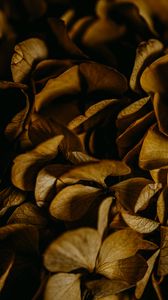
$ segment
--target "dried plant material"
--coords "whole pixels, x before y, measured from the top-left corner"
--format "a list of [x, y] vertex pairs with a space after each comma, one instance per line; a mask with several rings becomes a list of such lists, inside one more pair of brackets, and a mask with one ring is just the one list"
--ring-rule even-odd
[[37, 64], [34, 70], [32, 75], [34, 80], [35, 80], [36, 85], [42, 85], [42, 86], [50, 79], [54, 77], [56, 77], [60, 75], [68, 69], [78, 63], [80, 61], [73, 59], [61, 59], [63, 60], [55, 59], [44, 59]]
[[2, 291], [3, 287], [4, 287], [9, 275], [14, 263], [14, 255], [11, 255], [11, 256], [5, 271], [4, 273], [0, 275], [0, 292]]
[[137, 137], [142, 139], [146, 131], [153, 123], [155, 119], [154, 116], [154, 112], [152, 111], [147, 114], [139, 119], [133, 122], [122, 134], [118, 136], [117, 140], [117, 144], [119, 149], [120, 156], [123, 157], [127, 152], [136, 142]]
[[135, 291], [135, 295], [137, 299], [141, 299], [142, 296], [148, 283], [150, 277], [152, 272], [157, 258], [159, 254], [160, 250], [158, 250], [148, 259], [147, 264], [148, 264], [148, 268], [143, 278], [138, 282], [137, 282]]
[[52, 200], [55, 193], [56, 183], [60, 176], [69, 170], [72, 167], [69, 165], [57, 164], [53, 164], [47, 166], [40, 171], [37, 176], [35, 188], [35, 197], [37, 205], [40, 207], [48, 205], [51, 200]]
[[152, 181], [148, 179], [139, 177], [135, 178], [132, 178], [122, 181], [119, 183], [112, 186], [112, 190], [116, 191], [115, 192], [115, 195], [117, 199], [121, 204], [124, 207], [129, 210], [130, 210], [134, 211], [142, 191], [147, 185], [152, 184]]
[[87, 154], [79, 151], [72, 151], [68, 153], [68, 158], [71, 162], [72, 163], [76, 165], [89, 162], [94, 161], [98, 161], [98, 159]]
[[74, 95], [80, 93], [81, 89], [81, 85], [78, 66], [73, 66], [59, 76], [55, 78], [49, 79], [48, 81], [42, 90], [36, 95], [35, 102], [35, 108], [37, 112], [43, 107], [47, 105], [59, 97], [67, 95]]
[[80, 184], [75, 184], [70, 186], [66, 187], [59, 192], [52, 201], [49, 210], [50, 210], [50, 214], [56, 218], [63, 220], [70, 221], [74, 221], [80, 219], [87, 211], [93, 202], [94, 201], [101, 195], [102, 195], [102, 191], [98, 188], [87, 186]]
[[130, 228], [131, 228], [136, 231], [140, 233], [149, 233], [154, 231], [159, 227], [159, 223], [150, 219], [142, 217], [137, 215], [133, 215], [126, 212], [122, 212], [122, 216], [124, 220]]
[[157, 202], [157, 215], [160, 223], [164, 225], [168, 217], [168, 213], [167, 209], [168, 205], [168, 189], [166, 185], [162, 191], [159, 196]]
[[124, 156], [123, 161], [130, 166], [132, 166], [137, 163], [137, 161], [141, 148], [143, 141], [143, 137], [133, 148], [129, 150], [127, 154]]
[[97, 271], [99, 273], [110, 279], [119, 279], [124, 281], [130, 284], [134, 284], [141, 279], [144, 275], [147, 269], [147, 264], [145, 259], [141, 256], [137, 254], [137, 255], [132, 256], [124, 259], [118, 259], [120, 260], [110, 262], [99, 267]]
[[149, 129], [142, 145], [142, 146], [139, 158], [139, 164], [141, 168], [148, 169], [148, 170], [155, 169], [168, 165], [168, 142], [167, 137], [160, 132], [159, 131], [156, 125], [154, 125]]
[[168, 8], [168, 4], [166, 0], [161, 0], [158, 2], [157, 2], [153, 0], [147, 0], [146, 2], [149, 6], [154, 15], [158, 17], [163, 23], [167, 24], [167, 16]]
[[[112, 296], [111, 295], [117, 294], [131, 287], [127, 282], [120, 280], [116, 279], [110, 280], [106, 279], [102, 279], [100, 280], [96, 280], [87, 282], [86, 285], [88, 289], [92, 291], [93, 295], [94, 295], [93, 300], [99, 300], [97, 299], [106, 300], [113, 300]], [[109, 298], [105, 298], [109, 296]]]
[[144, 90], [149, 93], [149, 92], [156, 93], [166, 93], [168, 88], [167, 83], [167, 79], [166, 81], [167, 75], [167, 68], [168, 60], [168, 56], [167, 54], [163, 56], [162, 56], [156, 60], [144, 70], [140, 79], [140, 82], [143, 89]]
[[160, 7], [164, 3], [154, 4], [152, 9], [150, 0], [101, 0], [95, 1], [41, 0], [0, 0], [0, 48], [1, 52], [0, 65], [0, 97], [2, 106], [0, 120], [0, 256], [0, 298], [21, 300], [24, 298], [37, 300], [41, 299], [104, 300], [126, 300], [156, 298], [163, 300], [167, 294], [167, 229], [168, 221], [167, 204], [168, 164], [167, 139], [168, 135], [167, 108], [167, 84], [168, 22], [161, 14]]
[[13, 89], [13, 88], [26, 90], [28, 89], [28, 85], [18, 82], [6, 81], [2, 81], [1, 79], [0, 84], [0, 89]]
[[26, 198], [26, 194], [22, 191], [12, 186], [10, 186], [5, 188], [0, 191], [0, 200], [1, 198], [0, 207], [0, 216], [4, 215], [8, 209], [15, 206], [20, 205], [24, 202]]
[[[112, 108], [113, 105], [119, 105], [120, 103], [119, 99], [107, 99], [98, 102], [92, 105], [81, 115], [82, 114], [79, 115], [75, 118], [68, 124], [68, 128], [72, 130], [75, 129], [77, 130], [75, 131], [86, 130], [87, 130], [93, 127], [102, 120], [104, 116], [103, 114], [104, 112], [107, 116], [107, 111], [105, 110]], [[82, 127], [81, 129], [79, 128]]]
[[78, 274], [72, 274], [60, 273], [58, 274], [52, 275], [49, 279], [47, 283], [44, 295], [44, 300], [50, 300], [54, 299], [57, 300], [68, 300], [66, 299], [72, 300], [76, 299], [77, 300], [81, 300], [80, 280], [80, 275]]
[[100, 161], [90, 162], [82, 164], [78, 166], [73, 167], [70, 171], [65, 173], [64, 175], [60, 177], [60, 180], [65, 183], [63, 184], [69, 183], [70, 180], [74, 180], [72, 182], [73, 184], [75, 179], [77, 181], [76, 182], [80, 180], [87, 181], [91, 181], [95, 182], [99, 184], [103, 187], [107, 187], [106, 186], [105, 180], [107, 176], [121, 176], [129, 174], [131, 171], [129, 167], [123, 162], [122, 161], [108, 160], [102, 160]]
[[161, 243], [159, 259], [158, 264], [158, 268], [157, 272], [159, 276], [166, 276], [168, 273], [168, 228], [163, 226], [161, 226]]
[[13, 57], [12, 56], [11, 68], [13, 79], [16, 82], [21, 82], [25, 80], [31, 71], [33, 67], [34, 63], [35, 63], [40, 60], [45, 59], [47, 58], [48, 54], [48, 50], [46, 45], [43, 40], [36, 38], [31, 38], [21, 42], [15, 46]]
[[102, 238], [104, 234], [108, 227], [109, 220], [109, 216], [110, 208], [112, 204], [113, 200], [113, 197], [106, 197], [108, 198], [104, 199], [102, 203], [100, 204], [98, 214], [98, 220], [97, 229], [101, 237], [102, 235]]
[[115, 95], [121, 95], [125, 92], [127, 91], [128, 87], [126, 78], [119, 72], [115, 69], [108, 67], [104, 65], [92, 62], [87, 62], [89, 63], [83, 63], [79, 65], [79, 70], [80, 72], [83, 76], [86, 81], [87, 87], [87, 92], [89, 93], [97, 91], [104, 91], [112, 93]]
[[13, 251], [18, 251], [22, 252], [26, 254], [27, 253], [38, 253], [38, 246], [39, 238], [38, 231], [35, 226], [30, 225], [26, 224], [10, 224], [0, 228], [0, 239], [1, 241], [8, 240], [9, 244], [7, 244], [9, 247], [13, 249]]
[[55, 121], [54, 117], [52, 118], [43, 117], [37, 114], [36, 114], [32, 116], [32, 121], [29, 127], [28, 131], [30, 139], [34, 146], [35, 145], [36, 145], [43, 142], [48, 139], [49, 139], [57, 135], [63, 135], [64, 137], [61, 142], [59, 146], [60, 149], [64, 154], [66, 157], [70, 151], [82, 151], [83, 149], [79, 139], [77, 135], [71, 131], [65, 126]]
[[161, 182], [163, 185], [163, 186], [167, 184], [167, 181], [168, 167], [167, 166], [157, 169], [150, 170], [150, 173], [154, 181], [157, 183]]
[[38, 207], [31, 203], [25, 203], [18, 207], [17, 207], [8, 220], [7, 224], [27, 224], [36, 226], [36, 228], [45, 228], [47, 224], [47, 220], [46, 219]]
[[14, 163], [12, 170], [12, 180], [14, 185], [22, 190], [32, 190], [34, 186], [35, 182], [36, 176], [40, 168], [42, 168], [45, 164], [45, 163], [50, 161], [56, 156], [58, 151], [58, 147], [63, 138], [63, 136], [59, 135], [57, 136], [52, 138], [40, 144], [34, 149], [24, 154], [21, 154], [15, 158]]
[[147, 185], [142, 189], [142, 190], [135, 205], [134, 210], [136, 214], [139, 211], [143, 210], [147, 208], [150, 202], [152, 197], [162, 188], [162, 184], [160, 183], [151, 183]]
[[145, 68], [147, 64], [152, 63], [150, 62], [157, 58], [156, 57], [160, 55], [164, 48], [164, 46], [159, 40], [153, 39], [151, 39], [146, 42], [141, 42], [138, 47], [136, 51], [136, 56], [134, 65], [132, 73], [130, 79], [130, 86], [132, 90], [136, 92], [140, 92], [141, 90], [140, 81], [139, 83], [140, 77]]
[[151, 17], [151, 13], [149, 8], [144, 1], [139, 0], [138, 2], [135, 0], [117, 0], [110, 2], [107, 0], [101, 0], [99, 1], [98, 2], [97, 9], [97, 13], [100, 17], [105, 18], [118, 13], [120, 17], [125, 17], [128, 22], [131, 22], [132, 26], [135, 26], [140, 29], [143, 30], [145, 29], [150, 31], [154, 34], [156, 34], [154, 27], [153, 21]]
[[164, 134], [166, 134], [168, 137], [168, 125], [167, 116], [168, 112], [167, 103], [167, 95], [162, 95], [158, 93], [155, 93], [153, 100], [153, 104], [155, 113], [157, 120], [159, 130]]
[[59, 45], [61, 49], [65, 54], [65, 56], [69, 56], [75, 58], [87, 59], [87, 57], [77, 46], [69, 37], [69, 36], [67, 33], [67, 27], [66, 29], [64, 22], [60, 19], [50, 18], [47, 20], [50, 26], [52, 31], [54, 34]]
[[162, 292], [160, 287], [160, 283], [158, 279], [156, 277], [153, 271], [151, 278], [152, 280], [152, 285], [156, 293], [157, 297], [159, 300], [163, 300], [163, 297]]
[[117, 118], [116, 123], [117, 121], [117, 127], [121, 129], [122, 131], [124, 130], [129, 126], [131, 122], [133, 122], [137, 119], [141, 118], [147, 111], [148, 113], [147, 106], [151, 99], [150, 100], [150, 96], [148, 96], [135, 101], [121, 110], [118, 115]]
[[28, 95], [24, 92], [23, 91], [23, 95], [25, 98], [25, 108], [18, 112], [12, 119], [8, 124], [5, 129], [5, 134], [8, 140], [12, 141], [16, 139], [20, 135], [24, 132], [26, 119], [28, 115], [30, 107], [29, 98], [28, 100]]
[[52, 272], [66, 272], [73, 271], [79, 268], [85, 268], [92, 272], [95, 266], [96, 259], [101, 243], [101, 239], [99, 235], [96, 230], [89, 228], [82, 228], [74, 231], [66, 232], [59, 238], [51, 243], [47, 249], [44, 255], [44, 264], [47, 269]]
[[99, 254], [96, 267], [98, 271], [105, 266], [112, 263], [113, 262], [115, 263], [116, 261], [132, 257], [136, 254], [139, 249], [156, 249], [156, 245], [148, 241], [142, 239], [141, 235], [133, 230], [129, 229], [131, 228], [127, 228], [125, 229], [119, 230], [113, 233], [106, 238], [103, 243]]
[[[119, 24], [115, 23], [113, 20], [107, 19], [100, 19], [102, 18], [95, 20], [86, 30], [82, 38], [82, 41], [84, 45], [91, 47], [93, 47], [101, 45], [105, 47], [105, 44], [109, 42], [113, 42], [116, 40], [121, 38], [126, 32], [126, 26]], [[99, 34], [96, 33], [99, 32]]]

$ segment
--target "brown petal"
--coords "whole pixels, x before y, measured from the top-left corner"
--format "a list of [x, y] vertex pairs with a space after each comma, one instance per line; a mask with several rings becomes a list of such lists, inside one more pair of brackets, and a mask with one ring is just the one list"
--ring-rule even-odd
[[162, 183], [163, 186], [167, 184], [168, 171], [168, 167], [166, 166], [158, 169], [156, 169], [150, 170], [150, 173], [153, 179], [156, 183], [160, 183], [158, 182]]
[[81, 115], [82, 114], [79, 115], [75, 118], [68, 124], [68, 128], [72, 130], [72, 129], [76, 129], [79, 131], [80, 131], [80, 127], [82, 127], [82, 130], [88, 130], [89, 127], [89, 129], [92, 127], [96, 126], [97, 123], [101, 121], [101, 119], [106, 116], [107, 118], [107, 111], [111, 108], [112, 110], [113, 105], [119, 106], [120, 102], [118, 99], [106, 99], [93, 104]]
[[35, 197], [37, 205], [40, 207], [48, 205], [55, 195], [56, 191], [56, 183], [60, 176], [69, 170], [73, 166], [68, 165], [58, 164], [53, 164], [47, 166], [40, 171], [37, 176], [35, 188]]
[[15, 52], [12, 58], [11, 67], [12, 74], [14, 82], [20, 82], [24, 81], [30, 72], [33, 67], [34, 63], [40, 60], [47, 58], [48, 54], [48, 50], [44, 41], [38, 38], [30, 38], [16, 45], [14, 50]]
[[103, 265], [98, 268], [97, 272], [98, 272], [106, 277], [110, 279], [119, 279], [124, 281], [130, 284], [134, 284], [138, 281], [144, 276], [147, 269], [147, 264], [145, 259], [141, 256], [137, 254], [135, 255], [124, 259], [120, 259]]
[[77, 135], [70, 130], [65, 126], [64, 125], [59, 123], [55, 120], [56, 116], [55, 115], [52, 119], [52, 116], [48, 117], [44, 117], [37, 114], [33, 115], [33, 120], [29, 127], [29, 136], [33, 144], [36, 145], [48, 139], [57, 135], [64, 135], [64, 138], [60, 144], [60, 148], [66, 157], [70, 151], [82, 151], [83, 149], [79, 139]]
[[122, 216], [125, 222], [126, 222], [129, 227], [136, 231], [140, 233], [148, 233], [152, 232], [158, 228], [159, 227], [159, 223], [150, 219], [135, 215], [132, 215], [126, 212], [122, 212]]
[[53, 275], [49, 278], [49, 279], [46, 286], [44, 294], [44, 300], [70, 300], [81, 300], [80, 281], [80, 275], [78, 274], [72, 274], [61, 273]]
[[39, 170], [39, 169], [43, 167], [45, 163], [46, 163], [53, 159], [56, 155], [58, 151], [58, 147], [63, 138], [64, 137], [60, 135], [52, 138], [40, 144], [34, 149], [24, 154], [19, 155], [15, 158], [14, 163], [12, 170], [12, 181], [14, 185], [22, 190], [32, 190], [34, 187], [36, 177]]
[[76, 165], [89, 162], [94, 161], [98, 161], [98, 159], [87, 154], [79, 151], [73, 151], [68, 153], [68, 157], [71, 162]]
[[87, 89], [88, 93], [94, 92], [97, 91], [102, 91], [109, 92], [115, 95], [121, 95], [125, 92], [127, 91], [128, 87], [126, 78], [120, 73], [116, 70], [114, 69], [98, 63], [90, 62], [92, 63], [84, 63], [80, 64], [79, 68], [80, 72], [83, 76], [86, 81], [87, 85]]
[[74, 185], [68, 186], [62, 189], [55, 197], [52, 201], [49, 210], [50, 210], [50, 214], [55, 218], [67, 221], [74, 221], [80, 219], [87, 211], [93, 202], [101, 195], [102, 195], [102, 191], [99, 189], [94, 187], [82, 185], [83, 184], [76, 184]]
[[168, 217], [168, 210], [167, 212], [168, 204], [168, 188], [166, 185], [162, 191], [159, 196], [157, 202], [157, 215], [160, 223], [163, 224], [165, 223]]
[[10, 224], [0, 228], [0, 239], [1, 241], [6, 239], [9, 243], [13, 250], [21, 252], [26, 254], [27, 253], [31, 253], [37, 254], [38, 252], [38, 246], [39, 238], [38, 231], [35, 226], [30, 225], [26, 224]]
[[23, 96], [25, 96], [25, 108], [17, 113], [8, 124], [5, 129], [5, 136], [11, 141], [12, 141], [18, 137], [23, 131], [24, 133], [24, 127], [26, 120], [26, 116], [27, 118], [30, 107], [29, 99], [27, 94], [23, 92]]
[[159, 260], [158, 265], [158, 269], [157, 271], [159, 276], [166, 276], [168, 273], [168, 227], [161, 226], [161, 244]]
[[104, 237], [103, 236], [108, 227], [109, 219], [109, 214], [111, 205], [113, 201], [113, 199], [112, 197], [109, 197], [105, 198], [102, 202], [99, 207], [98, 214], [98, 221], [97, 228], [100, 235], [100, 236]]
[[137, 92], [141, 91], [140, 82], [140, 77], [146, 66], [159, 56], [163, 50], [164, 49], [164, 45], [158, 40], [154, 39], [149, 39], [148, 41], [144, 41], [139, 44], [137, 49], [136, 52], [136, 56], [134, 65], [132, 73], [130, 79], [130, 86], [133, 91]]
[[[77, 46], [69, 37], [68, 33], [67, 35], [67, 30], [65, 25], [63, 21], [60, 19], [53, 18], [49, 17], [48, 20], [49, 25], [55, 36], [56, 37], [58, 50], [57, 55], [59, 55], [63, 52], [65, 56], [65, 57], [69, 57], [69, 56], [73, 58], [87, 59], [87, 57]], [[60, 49], [59, 48], [60, 45]], [[58, 52], [60, 51], [60, 53]], [[62, 5], [62, 2], [61, 3]]]
[[148, 283], [150, 277], [154, 267], [154, 265], [159, 254], [160, 250], [157, 250], [148, 260], [147, 262], [148, 266], [148, 268], [143, 278], [139, 281], [137, 283], [135, 291], [135, 295], [137, 299], [141, 299], [142, 296]]
[[83, 228], [67, 232], [57, 239], [58, 240], [53, 241], [47, 249], [44, 255], [44, 264], [47, 269], [52, 272], [68, 272], [77, 269], [81, 268], [85, 268], [92, 272], [95, 266], [96, 259], [101, 243], [101, 239], [97, 231], [93, 229], [89, 228]]
[[131, 170], [130, 169], [125, 163], [121, 161], [109, 160], [100, 160], [102, 161], [94, 162], [90, 162], [82, 164], [73, 168], [62, 176], [61, 179], [64, 183], [66, 183], [73, 179], [73, 183], [75, 179], [77, 181], [76, 182], [80, 180], [91, 181], [96, 182], [100, 184], [106, 188], [105, 179], [108, 176], [120, 176], [129, 174]]
[[37, 206], [31, 203], [25, 203], [17, 207], [8, 220], [7, 224], [27, 224], [36, 226], [36, 228], [43, 228], [46, 226], [47, 222], [46, 218], [44, 216], [40, 210]]
[[118, 114], [116, 123], [118, 128], [122, 131], [126, 129], [131, 123], [138, 119], [142, 117], [147, 113], [149, 112], [150, 107], [150, 103], [151, 97], [149, 96], [147, 97], [141, 98], [122, 109]]
[[162, 56], [156, 60], [149, 66], [145, 69], [141, 76], [140, 81], [142, 87], [146, 92], [159, 93], [167, 93], [168, 86], [167, 81], [168, 72], [167, 70], [168, 60], [168, 56], [167, 54], [163, 56]]
[[136, 143], [143, 137], [146, 132], [147, 129], [148, 131], [149, 126], [151, 126], [155, 120], [155, 116], [153, 111], [152, 111], [147, 114], [134, 122], [117, 138], [117, 144], [119, 149], [119, 153], [121, 157], [127, 153], [135, 144]]
[[9, 88], [14, 89], [12, 88], [27, 90], [28, 88], [29, 87], [25, 84], [18, 82], [8, 81], [0, 80], [0, 89], [11, 89]]
[[155, 169], [168, 165], [168, 141], [167, 137], [160, 132], [159, 131], [156, 125], [153, 125], [148, 131], [143, 143], [140, 154], [139, 160], [139, 164], [141, 168], [148, 169]]
[[[104, 44], [109, 42], [113, 42], [120, 38], [124, 35], [126, 31], [126, 27], [122, 24], [118, 24], [113, 21], [114, 20], [106, 19], [97, 19], [87, 28], [82, 38], [82, 43], [86, 46], [92, 46], [96, 48], [96, 46], [100, 44]], [[100, 32], [99, 33], [99, 34], [96, 33]]]
[[[102, 300], [104, 299], [109, 300], [105, 298], [104, 297], [116, 294], [125, 290], [131, 287], [128, 283], [122, 280], [114, 279], [110, 280], [106, 279], [101, 279], [99, 280], [95, 280], [87, 282], [86, 283], [87, 288], [90, 290], [91, 290], [92, 294], [94, 295], [93, 300], [98, 300], [98, 299]], [[109, 299], [113, 300], [113, 298], [109, 297]]]
[[128, 1], [122, 0], [117, 0], [110, 2], [107, 0], [101, 0], [97, 2], [96, 10], [97, 14], [100, 18], [107, 18], [112, 16], [113, 15], [117, 15], [117, 13], [119, 13], [119, 17], [128, 20], [129, 24], [131, 23], [132, 26], [140, 27], [143, 30], [150, 31], [154, 34], [156, 34], [151, 16], [151, 12], [150, 12], [149, 8], [144, 1], [126, 0]]
[[78, 60], [68, 59], [46, 59], [41, 61], [36, 65], [35, 69], [32, 74], [36, 84], [37, 85], [43, 86], [48, 80], [54, 77], [56, 77], [60, 75], [68, 69], [74, 65], [78, 64]]
[[134, 210], [136, 204], [141, 193], [141, 192], [146, 185], [151, 184], [152, 184], [152, 181], [148, 179], [139, 177], [132, 178], [122, 181], [119, 183], [112, 186], [111, 189], [115, 191], [115, 193], [116, 197], [121, 204], [123, 206], [127, 209], [130, 210]]
[[131, 256], [134, 256], [139, 249], [156, 249], [156, 245], [148, 241], [142, 239], [142, 236], [138, 233], [129, 228], [124, 228], [126, 229], [119, 230], [113, 233], [106, 238], [103, 243], [101, 247], [99, 255], [97, 260], [97, 264], [96, 268], [98, 269], [110, 263], [118, 261], [119, 259], [123, 259], [127, 258]]
[[0, 207], [0, 216], [1, 216], [10, 208], [19, 205], [25, 201], [26, 197], [26, 193], [23, 192], [16, 188], [12, 186], [10, 186], [0, 191], [0, 200], [1, 198]]
[[153, 100], [153, 104], [155, 113], [156, 116], [159, 129], [162, 133], [168, 135], [168, 121], [167, 117], [168, 113], [167, 98], [167, 93], [166, 95], [162, 95], [158, 93], [155, 93]]
[[70, 68], [59, 76], [55, 78], [49, 79], [48, 81], [42, 90], [36, 95], [35, 100], [35, 108], [37, 112], [42, 108], [47, 105], [52, 101], [64, 95], [64, 96], [69, 95], [73, 95], [78, 94], [81, 90], [81, 86], [78, 67], [77, 65]]
[[[4, 287], [9, 275], [14, 263], [14, 254], [10, 256], [10, 258], [7, 263], [8, 263], [6, 267], [6, 269], [4, 273], [2, 274], [0, 274], [0, 291], [2, 291], [3, 287]], [[5, 257], [6, 259], [6, 254]]]
[[139, 211], [146, 209], [149, 204], [150, 201], [153, 196], [162, 188], [162, 184], [160, 183], [151, 183], [147, 185], [142, 189], [142, 190], [135, 205], [134, 210], [136, 214]]

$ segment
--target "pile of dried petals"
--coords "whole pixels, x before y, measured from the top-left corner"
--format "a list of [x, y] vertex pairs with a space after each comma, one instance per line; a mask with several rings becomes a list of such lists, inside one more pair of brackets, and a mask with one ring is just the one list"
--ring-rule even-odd
[[164, 0], [99, 0], [95, 1], [59, 0], [0, 0], [0, 96], [1, 102], [0, 125], [0, 278], [0, 299], [5, 300], [134, 300], [139, 299], [166, 300], [168, 293], [168, 101], [168, 2]]

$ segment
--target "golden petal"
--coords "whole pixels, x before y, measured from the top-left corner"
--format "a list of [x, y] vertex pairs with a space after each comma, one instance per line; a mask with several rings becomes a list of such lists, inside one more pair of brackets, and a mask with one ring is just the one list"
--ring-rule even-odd
[[146, 66], [154, 60], [160, 55], [164, 48], [164, 46], [159, 40], [153, 39], [149, 39], [148, 41], [144, 41], [139, 44], [137, 50], [136, 49], [136, 54], [135, 61], [132, 73], [130, 79], [130, 86], [133, 91], [137, 92], [141, 91], [140, 81], [140, 77]]
[[69, 231], [65, 233], [57, 239], [51, 243], [45, 252], [44, 257], [44, 264], [47, 269], [52, 272], [69, 272], [81, 268], [88, 269], [91, 273], [95, 266], [96, 259], [101, 243], [101, 239], [97, 231], [93, 229], [89, 228], [80, 228], [80, 229]]
[[68, 186], [64, 188], [55, 196], [50, 205], [49, 211], [52, 216], [58, 219], [66, 221], [75, 221], [81, 218], [87, 211], [93, 202], [101, 195], [102, 195], [102, 191], [100, 189], [93, 187], [80, 184], [73, 184], [75, 185]]
[[160, 194], [157, 201], [157, 214], [159, 221], [162, 225], [164, 225], [168, 218], [168, 213], [167, 209], [168, 205], [168, 188], [166, 185]]
[[48, 50], [46, 45], [43, 40], [42, 40], [38, 38], [29, 38], [15, 46], [14, 51], [15, 51], [12, 58], [11, 64], [11, 68], [13, 79], [16, 82], [21, 82], [25, 80], [28, 75], [31, 71], [35, 62], [47, 58], [48, 54]]
[[54, 137], [40, 144], [34, 149], [26, 153], [18, 155], [14, 160], [14, 164], [12, 168], [12, 181], [14, 185], [22, 190], [33, 190], [34, 188], [36, 177], [39, 171], [45, 164], [51, 160], [56, 156], [58, 151], [58, 147], [61, 142], [64, 136], [60, 135], [55, 137]]
[[135, 295], [137, 299], [141, 299], [142, 296], [148, 283], [150, 277], [154, 267], [154, 265], [159, 254], [160, 250], [158, 250], [147, 260], [148, 268], [144, 276], [141, 280], [137, 282], [135, 291]]
[[159, 129], [162, 133], [168, 136], [168, 117], [167, 119], [168, 112], [167, 97], [167, 93], [166, 95], [162, 95], [158, 93], [155, 93], [153, 100], [153, 104], [155, 113], [156, 116]]
[[136, 215], [133, 215], [123, 211], [122, 213], [122, 217], [129, 227], [136, 231], [140, 233], [149, 233], [155, 231], [159, 226], [159, 222], [154, 221], [150, 219]]
[[168, 70], [168, 54], [162, 56], [156, 60], [150, 65], [145, 69], [141, 76], [140, 81], [141, 85], [143, 89], [144, 90], [149, 93], [151, 92], [154, 93], [167, 93], [168, 87], [167, 79], [168, 73], [167, 68]]
[[158, 264], [158, 268], [157, 272], [159, 276], [166, 276], [168, 273], [168, 228], [163, 226], [161, 226], [161, 243], [159, 259]]
[[148, 131], [143, 142], [139, 158], [139, 164], [141, 168], [150, 170], [160, 168], [165, 166], [168, 165], [168, 141], [167, 136], [163, 135], [158, 129], [156, 125], [153, 125]]
[[115, 196], [122, 206], [129, 210], [134, 210], [139, 197], [142, 191], [148, 184], [152, 184], [152, 181], [148, 179], [141, 177], [134, 177], [136, 178], [132, 178], [119, 182], [119, 183], [112, 186], [111, 189], [115, 191]]
[[44, 300], [54, 300], [52, 299], [59, 300], [81, 300], [80, 278], [80, 274], [72, 274], [60, 273], [58, 274], [52, 275], [49, 279], [46, 285], [44, 293]]

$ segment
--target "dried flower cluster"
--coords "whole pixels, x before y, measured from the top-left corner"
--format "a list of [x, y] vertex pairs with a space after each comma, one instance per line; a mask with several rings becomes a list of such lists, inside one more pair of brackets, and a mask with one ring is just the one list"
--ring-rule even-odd
[[166, 300], [168, 296], [168, 50], [168, 1], [160, 0], [99, 0], [95, 1], [59, 0], [0, 0], [0, 93], [1, 105], [0, 130], [0, 300], [7, 300], [149, 300]]

